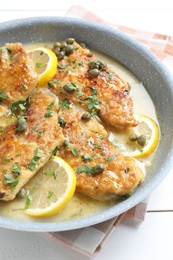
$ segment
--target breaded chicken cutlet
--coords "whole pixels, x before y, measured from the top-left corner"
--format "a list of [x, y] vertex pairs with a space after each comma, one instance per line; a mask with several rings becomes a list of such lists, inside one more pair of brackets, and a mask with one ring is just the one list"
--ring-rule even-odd
[[66, 138], [64, 145], [57, 151], [57, 155], [59, 156], [69, 163], [76, 173], [77, 181], [76, 191], [80, 192], [95, 199], [106, 200], [119, 196], [125, 195], [133, 191], [138, 184], [142, 182], [144, 175], [141, 169], [134, 159], [128, 157], [124, 157], [121, 153], [108, 139], [108, 134], [104, 128], [94, 116], [88, 119], [85, 111], [77, 110], [75, 107], [67, 109], [61, 109], [58, 114], [59, 122], [63, 129], [63, 133]]
[[[53, 92], [63, 100], [64, 99], [68, 100], [82, 107], [92, 113], [97, 113], [107, 124], [119, 129], [124, 129], [132, 126], [136, 126], [137, 122], [134, 117], [133, 112], [133, 103], [130, 94], [129, 84], [123, 80], [95, 57], [88, 49], [82, 47], [75, 41], [68, 46], [66, 42], [62, 42], [54, 46], [53, 50], [58, 56], [59, 60], [57, 72], [53, 80], [49, 84], [49, 86]], [[67, 52], [68, 56], [63, 54]], [[72, 49], [69, 55], [70, 48]]]
[[[58, 107], [56, 102], [56, 98], [53, 94], [49, 94], [44, 92], [36, 92], [31, 97], [22, 107], [26, 109], [23, 114], [18, 116], [17, 124], [9, 125], [0, 136], [0, 200], [13, 200], [20, 190], [43, 165], [48, 161], [52, 154], [52, 153], [57, 146], [61, 146], [64, 140], [64, 137], [61, 129], [57, 122], [57, 111]], [[18, 111], [20, 102], [14, 111]]]

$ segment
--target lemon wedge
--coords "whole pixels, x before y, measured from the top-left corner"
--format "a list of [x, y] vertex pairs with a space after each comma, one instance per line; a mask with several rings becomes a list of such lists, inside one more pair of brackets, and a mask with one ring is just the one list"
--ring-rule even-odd
[[127, 142], [128, 150], [128, 155], [135, 158], [143, 158], [148, 156], [152, 154], [156, 149], [159, 143], [160, 134], [158, 125], [157, 124], [153, 119], [145, 115], [139, 115], [138, 118], [138, 126], [134, 127], [132, 131], [133, 131], [129, 137], [129, 141]]
[[27, 192], [29, 195], [29, 205], [25, 211], [27, 215], [38, 217], [46, 217], [51, 216], [55, 214], [63, 208], [69, 201], [72, 197], [75, 191], [76, 185], [76, 176], [74, 172], [70, 166], [64, 160], [59, 157], [53, 156], [48, 162], [34, 177], [30, 182], [30, 183], [26, 185]]
[[35, 67], [35, 70], [38, 76], [38, 86], [42, 86], [44, 85], [52, 79], [55, 74], [57, 70], [57, 58], [54, 52], [50, 49], [42, 47], [38, 48], [36, 48], [28, 51], [27, 53], [30, 58], [32, 61]]

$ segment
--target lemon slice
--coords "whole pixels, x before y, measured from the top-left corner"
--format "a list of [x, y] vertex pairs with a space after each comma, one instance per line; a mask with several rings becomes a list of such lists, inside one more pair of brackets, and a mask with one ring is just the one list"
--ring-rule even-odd
[[35, 70], [38, 76], [38, 86], [41, 86], [45, 84], [52, 79], [55, 74], [57, 70], [57, 58], [54, 52], [48, 48], [40, 47], [41, 48], [36, 48], [28, 51], [27, 53], [31, 60], [32, 60], [35, 67]]
[[75, 191], [76, 185], [76, 176], [74, 172], [70, 166], [64, 160], [59, 157], [53, 156], [48, 162], [34, 177], [26, 187], [27, 191], [29, 195], [29, 205], [27, 209], [25, 209], [25, 213], [30, 216], [43, 217], [51, 216], [55, 214], [64, 207], [67, 203], [72, 197]]
[[141, 158], [146, 157], [152, 154], [156, 149], [158, 145], [160, 136], [159, 129], [159, 128], [156, 122], [151, 118], [145, 115], [139, 115], [138, 118], [138, 126], [133, 128], [133, 129], [129, 137], [127, 144], [128, 155], [135, 158]]

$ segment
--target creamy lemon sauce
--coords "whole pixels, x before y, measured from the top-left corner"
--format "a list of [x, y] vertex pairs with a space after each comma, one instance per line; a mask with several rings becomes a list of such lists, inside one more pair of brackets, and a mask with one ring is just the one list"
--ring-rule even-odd
[[[134, 111], [135, 115], [139, 114], [143, 114], [147, 115], [152, 118], [158, 123], [155, 108], [153, 103], [149, 95], [142, 84], [131, 72], [121, 65], [105, 55], [95, 52], [94, 53], [98, 59], [104, 63], [123, 79], [129, 83], [131, 87], [131, 95], [133, 100], [134, 106]], [[80, 194], [75, 194], [71, 200], [64, 209], [59, 212], [56, 216], [51, 217], [52, 222], [68, 220], [91, 215], [99, 212], [107, 208], [116, 203], [119, 199], [109, 202], [97, 201]], [[13, 218], [19, 219], [25, 221], [31, 219], [30, 217], [25, 215], [23, 211], [25, 204], [25, 199], [16, 198], [13, 202], [0, 202], [0, 214]], [[120, 149], [126, 145], [125, 141], [125, 137], [127, 137], [127, 131], [115, 132], [109, 129], [108, 130], [110, 134], [109, 138], [115, 145], [119, 146]], [[139, 161], [146, 168], [148, 173], [151, 164], [152, 166], [153, 155], [145, 159]], [[14, 120], [14, 118], [10, 119], [10, 115], [5, 123], [3, 116], [1, 118], [1, 114], [3, 115], [4, 112], [2, 107], [2, 111], [0, 111], [0, 126], [4, 127]], [[40, 43], [39, 45], [27, 46], [27, 48], [40, 47]], [[50, 221], [50, 219], [48, 218], [42, 221]], [[37, 221], [37, 219], [32, 218], [32, 222], [33, 221]]]

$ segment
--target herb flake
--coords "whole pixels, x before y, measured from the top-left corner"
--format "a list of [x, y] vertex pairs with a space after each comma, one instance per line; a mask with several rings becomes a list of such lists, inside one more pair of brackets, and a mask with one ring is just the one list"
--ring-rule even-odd
[[112, 155], [107, 158], [106, 159], [107, 164], [108, 163], [113, 160], [116, 156], [116, 154], [112, 154]]
[[4, 182], [4, 186], [11, 185], [12, 189], [16, 189], [15, 188], [17, 185], [19, 181], [19, 177], [15, 178], [11, 175], [9, 174], [4, 174], [4, 178], [5, 178]]
[[32, 171], [35, 169], [37, 161], [41, 158], [40, 152], [41, 151], [37, 148], [35, 152], [35, 154], [33, 158], [31, 160], [28, 166], [28, 168]]
[[89, 166], [85, 164], [81, 166], [79, 166], [76, 170], [76, 174], [85, 173], [86, 173], [86, 176], [97, 174], [99, 174], [103, 172], [105, 168], [104, 165]]
[[53, 115], [53, 107], [55, 103], [56, 102], [52, 102], [48, 105], [47, 110], [49, 110], [45, 113], [44, 117], [46, 118], [54, 116]]

